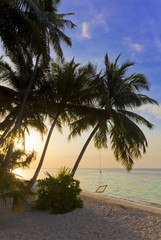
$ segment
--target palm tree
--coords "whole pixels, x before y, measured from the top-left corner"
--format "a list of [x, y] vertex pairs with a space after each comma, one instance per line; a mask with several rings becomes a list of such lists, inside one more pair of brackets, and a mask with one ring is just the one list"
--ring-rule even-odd
[[61, 121], [70, 123], [68, 122], [72, 119], [75, 119], [76, 114], [82, 115], [88, 108], [83, 106], [90, 102], [91, 97], [89, 94], [89, 83], [90, 79], [89, 75], [90, 75], [89, 71], [93, 72], [90, 65], [83, 67], [79, 67], [79, 64], [75, 64], [74, 59], [67, 63], [63, 61], [62, 63], [58, 62], [52, 62], [51, 75], [48, 80], [46, 88], [43, 84], [43, 91], [42, 98], [48, 98], [47, 103], [47, 109], [49, 117], [52, 122], [46, 141], [39, 163], [37, 168], [33, 177], [26, 188], [31, 189], [36, 180], [43, 163], [44, 159], [47, 149], [53, 130], [56, 125], [60, 130], [61, 126]]
[[[32, 64], [28, 61], [26, 62], [26, 66], [24, 69], [24, 64], [20, 64], [16, 62], [12, 63], [13, 68], [6, 62], [0, 60], [0, 79], [4, 85], [6, 82], [8, 86], [0, 85], [1, 98], [2, 100], [0, 106], [2, 102], [2, 107], [0, 112], [4, 119], [0, 123], [0, 131], [2, 134], [0, 140], [0, 144], [1, 146], [4, 142], [6, 138], [9, 141], [12, 137], [12, 131], [14, 127], [14, 124], [16, 120], [18, 112], [23, 96], [25, 90], [31, 75], [32, 73]], [[24, 139], [25, 139], [25, 132], [29, 132], [29, 127], [33, 127], [37, 130], [43, 135], [46, 131], [46, 127], [44, 123], [44, 114], [42, 104], [36, 96], [36, 92], [38, 87], [38, 82], [40, 82], [44, 75], [44, 71], [39, 68], [36, 77], [36, 83], [30, 94], [29, 98], [24, 110], [20, 126], [18, 130], [18, 137]]]
[[[26, 53], [28, 49], [32, 49], [34, 53], [33, 58], [35, 55], [36, 59], [34, 70], [25, 93], [21, 104], [15, 125], [12, 132], [13, 137], [15, 137], [20, 124], [25, 105], [35, 80], [35, 78], [40, 60], [42, 61], [45, 58], [49, 56], [49, 51], [50, 47], [49, 42], [50, 41], [56, 53], [62, 56], [62, 51], [60, 45], [60, 41], [64, 41], [67, 45], [71, 46], [71, 42], [70, 38], [65, 35], [61, 30], [66, 27], [74, 28], [74, 24], [70, 21], [64, 19], [65, 16], [70, 14], [57, 14], [57, 6], [60, 1], [52, 1], [48, 0], [40, 1], [32, 1], [13, 1], [9, 0], [6, 4], [3, 0], [0, 6], [3, 12], [12, 13], [15, 18], [15, 12], [21, 18], [27, 18], [27, 23], [32, 21], [32, 25], [35, 30], [37, 27], [40, 37], [40, 41], [36, 43], [38, 47], [40, 42], [43, 47], [43, 51], [41, 47], [41, 49], [35, 49], [35, 43], [33, 39], [35, 35], [31, 33], [31, 36], [26, 37], [26, 34], [23, 35], [25, 29], [24, 25], [20, 26], [20, 22], [14, 21], [13, 28], [11, 22], [6, 30], [5, 24], [8, 19], [5, 18], [6, 14], [3, 14], [2, 19], [2, 25], [3, 31], [0, 32], [1, 39], [8, 50], [13, 53], [12, 49], [9, 47], [7, 33], [9, 28], [12, 34], [16, 28], [15, 35], [15, 39], [21, 41], [15, 41], [12, 45], [13, 50], [15, 47], [17, 51], [15, 51], [13, 56], [20, 60], [25, 52]], [[6, 157], [4, 164], [4, 167], [7, 167], [10, 161], [13, 147], [13, 143], [11, 141]], [[28, 41], [30, 43], [27, 45]]]
[[129, 110], [133, 110], [147, 103], [154, 104], [158, 104], [156, 101], [141, 93], [141, 91], [149, 90], [149, 85], [146, 77], [142, 74], [137, 74], [135, 73], [128, 76], [127, 71], [129, 67], [134, 65], [134, 63], [129, 61], [124, 62], [119, 68], [118, 63], [120, 55], [116, 58], [115, 62], [110, 62], [108, 55], [106, 53], [105, 60], [105, 69], [104, 74], [96, 79], [93, 86], [96, 90], [96, 111], [93, 115], [88, 115], [83, 118], [76, 121], [71, 125], [71, 132], [69, 139], [73, 136], [73, 137], [92, 126], [93, 130], [86, 142], [72, 170], [72, 175], [74, 176], [76, 170], [89, 143], [94, 136], [94, 143], [97, 148], [107, 148], [108, 137], [111, 143], [111, 147], [114, 152], [116, 160], [121, 162], [129, 172], [133, 165], [133, 159], [141, 157], [141, 149], [145, 154], [148, 144], [145, 136], [137, 124], [142, 124], [150, 129], [154, 126], [150, 122], [138, 114]]
[[23, 0], [0, 0], [0, 9], [1, 13], [0, 18], [0, 37], [3, 44], [7, 52], [11, 52], [22, 57], [25, 51], [32, 48], [34, 55], [39, 55], [46, 52], [47, 48], [49, 51], [48, 41], [48, 37], [52, 38], [52, 43], [56, 52], [62, 55], [62, 51], [60, 45], [60, 40], [64, 41], [71, 46], [71, 40], [60, 30], [66, 27], [73, 28], [75, 25], [71, 21], [63, 19], [68, 15], [70, 15], [74, 13], [62, 14], [57, 14], [57, 10], [60, 0]]

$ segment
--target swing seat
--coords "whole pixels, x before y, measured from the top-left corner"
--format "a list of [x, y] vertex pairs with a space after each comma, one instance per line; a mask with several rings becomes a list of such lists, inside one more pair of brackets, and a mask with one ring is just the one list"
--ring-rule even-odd
[[101, 185], [96, 189], [96, 193], [103, 193], [107, 187], [109, 185]]

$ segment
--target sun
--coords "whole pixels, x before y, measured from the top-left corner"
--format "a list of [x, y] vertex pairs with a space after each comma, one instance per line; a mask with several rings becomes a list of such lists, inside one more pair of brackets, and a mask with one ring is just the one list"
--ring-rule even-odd
[[25, 147], [26, 151], [29, 151], [36, 150], [36, 152], [39, 147], [40, 142], [41, 144], [41, 140], [39, 135], [36, 131], [32, 130], [30, 131], [30, 135], [26, 134], [25, 139]]
[[16, 137], [14, 140], [14, 144], [16, 149], [23, 149], [23, 143], [22, 142], [23, 140]]
[[12, 171], [15, 175], [16, 173], [16, 178], [22, 178], [22, 174], [23, 172], [21, 168], [17, 168]]
[[[30, 152], [28, 151], [36, 150], [39, 146], [39, 145], [41, 142], [40, 137], [36, 131], [31, 130], [31, 132], [30, 130], [31, 135], [26, 134], [25, 136], [25, 140], [23, 143], [23, 138], [21, 138], [15, 137], [13, 141], [14, 141], [14, 145], [16, 149], [23, 149], [21, 150], [25, 149], [25, 151]], [[24, 145], [25, 143], [25, 147]]]

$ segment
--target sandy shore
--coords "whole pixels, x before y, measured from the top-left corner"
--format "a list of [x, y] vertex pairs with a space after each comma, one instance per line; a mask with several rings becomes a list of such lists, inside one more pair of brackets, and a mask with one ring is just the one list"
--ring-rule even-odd
[[48, 212], [41, 212], [39, 211], [31, 212], [27, 210], [16, 214], [11, 212], [10, 208], [0, 209], [1, 212], [0, 217], [0, 240], [53, 240], [96, 240], [96, 239], [100, 240], [104, 239], [109, 240], [134, 240], [151, 239], [156, 240], [161, 239], [161, 209], [151, 207], [127, 201], [114, 199], [116, 198], [106, 198], [99, 195], [90, 194], [85, 192], [80, 195], [85, 205], [83, 209], [76, 209], [75, 211], [61, 215], [53, 215]]

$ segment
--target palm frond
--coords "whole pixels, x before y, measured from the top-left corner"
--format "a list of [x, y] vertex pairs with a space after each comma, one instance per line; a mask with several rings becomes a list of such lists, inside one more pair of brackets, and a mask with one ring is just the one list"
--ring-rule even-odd
[[137, 123], [142, 124], [149, 128], [150, 129], [152, 129], [154, 125], [147, 120], [145, 118], [134, 112], [129, 111], [125, 110], [121, 110], [123, 109], [119, 110], [119, 112], [126, 116], [132, 120], [133, 120]]
[[99, 127], [99, 128], [94, 137], [94, 146], [98, 149], [104, 148], [107, 149], [108, 147], [107, 143], [108, 141], [108, 128], [106, 123], [105, 121], [103, 125], [103, 122]]

